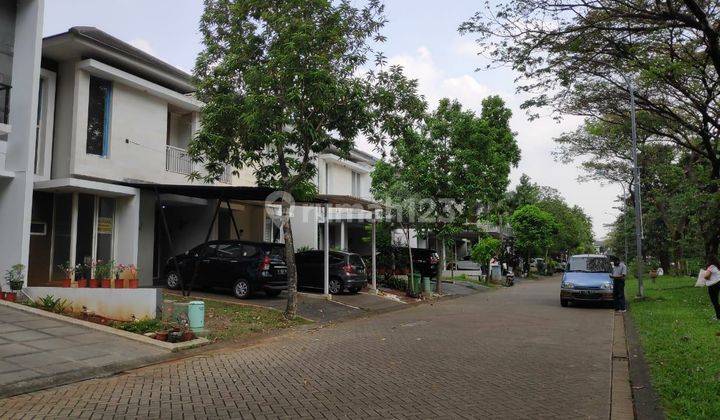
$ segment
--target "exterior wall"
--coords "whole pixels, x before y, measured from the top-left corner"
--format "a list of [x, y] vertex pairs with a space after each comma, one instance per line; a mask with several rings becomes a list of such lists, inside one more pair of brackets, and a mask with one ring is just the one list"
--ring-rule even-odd
[[149, 191], [142, 191], [140, 194], [139, 219], [138, 245], [137, 254], [137, 262], [139, 283], [140, 287], [153, 286], [153, 266], [155, 254], [155, 241], [156, 227], [155, 223], [156, 199], [153, 193]]
[[158, 309], [161, 305], [162, 291], [158, 289], [147, 288], [127, 289], [75, 288], [39, 287], [30, 287], [25, 290], [31, 299], [36, 299], [51, 295], [57, 298], [66, 299], [75, 312], [82, 312], [84, 307], [91, 313], [117, 320], [124, 320], [156, 318]]
[[13, 48], [14, 45], [15, 31], [16, 1], [4, 1], [0, 3], [0, 83], [11, 84]]
[[28, 266], [31, 212], [33, 187], [34, 141], [38, 102], [37, 92], [39, 88], [42, 26], [44, 4], [43, 0], [27, 0], [17, 3], [15, 22], [12, 74], [13, 92], [11, 96], [9, 121], [12, 131], [7, 135], [6, 154], [3, 172], [14, 172], [14, 177], [4, 180], [0, 179], [0, 231], [3, 239], [0, 245], [0, 273], [8, 270], [12, 265], [20, 263]]

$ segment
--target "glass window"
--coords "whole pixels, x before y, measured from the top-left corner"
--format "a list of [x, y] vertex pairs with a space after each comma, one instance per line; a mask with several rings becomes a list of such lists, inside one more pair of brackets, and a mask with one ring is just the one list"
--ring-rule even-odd
[[65, 277], [64, 273], [57, 266], [70, 261], [71, 222], [72, 214], [72, 194], [68, 193], [59, 193], [54, 195], [54, 205], [53, 236], [54, 234], [52, 265], [52, 280], [59, 280]]
[[604, 257], [576, 256], [574, 256], [569, 259], [569, 271], [592, 272], [596, 272], [607, 273], [611, 272], [611, 266], [608, 258]]
[[360, 174], [358, 173], [353, 171], [352, 174], [352, 196], [356, 197], [360, 197], [361, 193], [361, 189]]
[[78, 194], [76, 253], [75, 264], [81, 264], [90, 265], [93, 259], [93, 243], [95, 204], [95, 196], [87, 194]]
[[113, 239], [114, 225], [115, 199], [104, 197], [99, 197], [98, 200], [97, 237], [97, 250], [96, 257], [98, 260], [109, 261], [113, 259]]
[[224, 258], [236, 258], [241, 255], [242, 247], [240, 244], [234, 243], [222, 243], [217, 245], [217, 257]]
[[87, 136], [86, 153], [103, 156], [107, 156], [108, 148], [109, 129], [111, 94], [111, 82], [92, 76], [90, 78], [88, 115]]

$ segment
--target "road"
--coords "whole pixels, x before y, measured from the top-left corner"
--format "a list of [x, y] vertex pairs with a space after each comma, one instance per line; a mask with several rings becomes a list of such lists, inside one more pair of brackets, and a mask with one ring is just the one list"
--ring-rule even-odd
[[559, 277], [537, 281], [528, 281], [511, 288], [443, 301], [309, 331], [297, 331], [247, 348], [231, 349], [146, 368], [110, 378], [91, 380], [0, 401], [2, 418], [38, 417], [209, 418], [215, 417], [278, 418], [339, 418], [609, 418], [613, 313], [609, 309], [561, 308], [558, 299]]

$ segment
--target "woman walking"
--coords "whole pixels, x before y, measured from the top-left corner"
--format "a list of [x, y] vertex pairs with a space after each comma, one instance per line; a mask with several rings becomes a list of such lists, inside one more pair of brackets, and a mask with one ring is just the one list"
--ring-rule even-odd
[[720, 320], [720, 304], [719, 300], [720, 288], [720, 262], [717, 256], [712, 256], [709, 260], [704, 276], [705, 280], [705, 284], [708, 288], [710, 300], [714, 308], [717, 320]]

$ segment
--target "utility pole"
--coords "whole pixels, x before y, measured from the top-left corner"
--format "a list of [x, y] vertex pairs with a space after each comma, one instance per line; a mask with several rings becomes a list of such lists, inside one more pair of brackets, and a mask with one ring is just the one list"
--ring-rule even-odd
[[623, 221], [624, 227], [623, 231], [624, 243], [624, 262], [627, 263], [629, 256], [628, 246], [627, 227], [627, 191], [623, 185]]
[[632, 152], [633, 164], [634, 199], [635, 215], [636, 258], [636, 273], [638, 284], [638, 297], [644, 298], [644, 288], [642, 276], [643, 270], [642, 243], [642, 215], [640, 191], [640, 178], [638, 165], [637, 148], [636, 117], [634, 90], [633, 81], [629, 76], [624, 76], [627, 83], [630, 96], [631, 118]]

